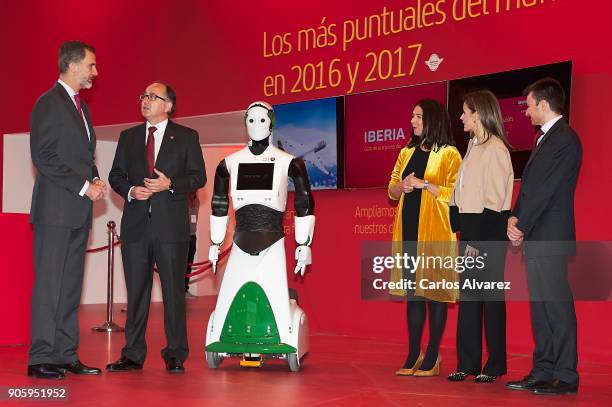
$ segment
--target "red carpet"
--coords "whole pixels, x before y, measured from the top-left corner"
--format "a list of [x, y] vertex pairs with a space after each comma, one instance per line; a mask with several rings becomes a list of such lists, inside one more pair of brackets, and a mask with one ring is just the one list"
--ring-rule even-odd
[[[504, 384], [507, 380], [520, 378], [530, 369], [530, 357], [526, 355], [509, 355], [509, 376], [494, 384], [478, 384], [473, 382], [451, 383], [444, 378], [454, 369], [456, 361], [454, 348], [442, 348], [442, 376], [432, 378], [395, 377], [394, 372], [405, 359], [406, 344], [330, 335], [311, 335], [311, 351], [300, 373], [290, 373], [284, 361], [270, 361], [260, 369], [239, 368], [238, 359], [226, 359], [218, 370], [209, 370], [204, 359], [204, 330], [213, 302], [212, 298], [203, 297], [187, 303], [191, 354], [185, 365], [185, 375], [171, 375], [166, 373], [159, 351], [164, 345], [162, 308], [160, 303], [152, 304], [147, 335], [149, 354], [142, 372], [117, 373], [91, 377], [80, 377], [69, 374], [64, 381], [47, 381], [26, 377], [27, 347], [0, 347], [0, 381], [4, 394], [0, 400], [6, 400], [6, 386], [67, 387], [69, 405], [104, 406], [130, 405], [159, 406], [233, 406], [237, 405], [260, 406], [408, 406], [413, 405], [438, 406], [547, 406], [591, 406], [608, 405], [612, 397], [612, 365], [581, 360], [579, 367], [582, 382], [577, 396], [538, 396], [528, 393], [505, 390]], [[107, 334], [93, 333], [90, 328], [103, 322], [106, 310], [100, 305], [81, 306], [81, 345], [79, 353], [84, 363], [100, 367], [118, 358], [124, 342], [123, 333]], [[116, 313], [116, 322], [124, 324], [124, 314]], [[44, 405], [66, 405], [66, 401], [44, 403]], [[15, 405], [30, 404], [22, 401], [11, 403]]]

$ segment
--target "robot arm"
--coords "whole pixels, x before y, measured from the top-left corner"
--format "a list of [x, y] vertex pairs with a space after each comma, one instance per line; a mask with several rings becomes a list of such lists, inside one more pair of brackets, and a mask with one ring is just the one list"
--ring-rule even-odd
[[302, 216], [313, 215], [315, 205], [310, 186], [307, 170], [303, 161], [299, 158], [295, 158], [290, 162], [288, 174], [293, 180], [295, 187], [295, 200], [294, 204], [296, 212], [296, 216]]
[[299, 272], [303, 277], [305, 272], [306, 266], [311, 264], [312, 262], [310, 243], [312, 242], [315, 222], [315, 215], [307, 215], [309, 216], [295, 217], [295, 239], [298, 244], [295, 255], [296, 262], [296, 266], [294, 270], [295, 275]]
[[221, 244], [222, 244], [226, 233], [228, 221], [229, 195], [228, 197], [229, 185], [229, 172], [226, 165], [225, 160], [222, 160], [217, 167], [215, 174], [214, 189], [211, 205], [212, 209], [212, 213], [210, 216], [210, 222], [211, 244], [209, 251], [209, 261], [211, 261], [214, 273], [216, 274], [216, 267], [218, 260]]
[[289, 168], [289, 175], [293, 180], [295, 187], [295, 202], [294, 204], [296, 212], [295, 223], [295, 239], [298, 244], [295, 255], [296, 265], [294, 272], [295, 274], [299, 273], [303, 276], [305, 272], [306, 266], [312, 263], [310, 243], [312, 242], [315, 222], [314, 209], [314, 200], [311, 191], [307, 171], [303, 161], [296, 158], [291, 161]]

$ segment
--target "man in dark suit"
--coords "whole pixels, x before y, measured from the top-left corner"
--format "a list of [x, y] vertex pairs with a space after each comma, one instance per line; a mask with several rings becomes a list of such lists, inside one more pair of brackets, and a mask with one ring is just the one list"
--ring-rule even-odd
[[577, 371], [577, 326], [572, 294], [567, 278], [568, 256], [575, 254], [574, 194], [582, 156], [581, 144], [577, 135], [560, 114], [566, 101], [563, 89], [557, 80], [546, 78], [534, 83], [525, 90], [527, 106], [526, 114], [535, 126], [540, 126], [537, 142], [523, 172], [521, 187], [512, 216], [508, 222], [507, 235], [515, 245], [524, 241], [524, 251], [531, 302], [532, 329], [535, 341], [532, 370], [523, 380], [508, 383], [506, 387], [516, 390], [528, 390], [538, 394], [571, 394], [577, 392], [579, 379]]
[[150, 300], [154, 263], [158, 270], [162, 288], [164, 309], [164, 322], [167, 345], [161, 352], [170, 373], [184, 373], [183, 363], [188, 354], [185, 305], [184, 280], [189, 245], [190, 231], [188, 211], [188, 194], [205, 185], [206, 177], [198, 133], [194, 130], [177, 124], [169, 120], [176, 107], [176, 94], [168, 84], [156, 82], [148, 86], [141, 98], [141, 112], [146, 122], [121, 133], [109, 179], [112, 189], [125, 199], [121, 226], [122, 256], [128, 299], [126, 329], [126, 344], [118, 361], [107, 365], [107, 371], [141, 370], [147, 351], [145, 336]]
[[84, 270], [84, 259], [87, 241], [92, 222], [92, 202], [102, 198], [106, 191], [106, 184], [98, 178], [98, 172], [94, 162], [96, 140], [88, 107], [79, 97], [79, 90], [92, 88], [93, 79], [98, 75], [94, 48], [77, 40], [63, 43], [59, 51], [59, 81], [38, 99], [31, 114], [30, 144], [32, 161], [37, 170], [32, 199], [30, 219], [34, 229], [34, 270], [35, 274], [31, 308], [31, 342], [27, 372], [29, 376], [52, 379], [62, 379], [67, 371], [77, 374], [100, 374], [99, 369], [82, 365], [76, 352], [79, 340], [77, 309], [80, 301]]

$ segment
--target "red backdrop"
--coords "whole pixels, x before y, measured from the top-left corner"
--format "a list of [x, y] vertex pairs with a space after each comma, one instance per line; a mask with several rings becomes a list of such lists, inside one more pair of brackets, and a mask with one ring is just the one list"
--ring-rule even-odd
[[[576, 197], [577, 230], [579, 239], [610, 239], [612, 235], [607, 206], [612, 194], [604, 186], [612, 176], [612, 168], [607, 162], [612, 143], [608, 100], [612, 86], [612, 57], [600, 45], [603, 38], [610, 38], [609, 1], [511, 1], [513, 9], [496, 11], [495, 4], [504, 2], [489, 1], [489, 10], [454, 8], [468, 1], [414, 1], [384, 6], [385, 2], [311, 1], [293, 4], [271, 0], [246, 8], [242, 2], [184, 0], [170, 6], [161, 0], [86, 2], [67, 0], [60, 3], [37, 1], [12, 2], [4, 7], [2, 24], [4, 85], [0, 134], [29, 130], [29, 112], [37, 97], [52, 85], [57, 76], [56, 57], [60, 42], [78, 38], [96, 46], [100, 75], [91, 91], [82, 92], [92, 111], [96, 126], [139, 120], [137, 96], [149, 82], [159, 79], [173, 83], [178, 95], [178, 116], [186, 116], [241, 109], [257, 98], [280, 103], [464, 77], [567, 60], [573, 60], [572, 124], [583, 140], [584, 159]], [[388, 206], [385, 190], [316, 192], [319, 222], [314, 248], [315, 266], [301, 287], [302, 301], [311, 318], [313, 331], [404, 339], [403, 304], [361, 302], [359, 296], [358, 245], [368, 228], [363, 219], [355, 219], [355, 206]], [[31, 240], [27, 218], [2, 215], [1, 247], [2, 275], [0, 310], [10, 311], [1, 335], [2, 344], [27, 341], [27, 294], [31, 280]], [[610, 303], [582, 304], [578, 304], [581, 355], [595, 354], [610, 358], [609, 338], [612, 333], [609, 324], [597, 323], [596, 316], [612, 312]], [[529, 350], [531, 342], [526, 304], [512, 303], [509, 307], [509, 350]], [[367, 20], [372, 38], [353, 41], [343, 48], [344, 29], [356, 28], [361, 34]], [[381, 26], [393, 10], [395, 29], [402, 9], [401, 33], [385, 35], [394, 25]], [[434, 73], [424, 64], [434, 53], [444, 60]], [[455, 318], [451, 315], [445, 341], [453, 344]], [[285, 93], [265, 96], [281, 85], [284, 77]], [[301, 28], [304, 38], [317, 34], [313, 42], [299, 42]], [[11, 338], [9, 329], [20, 333]], [[278, 51], [278, 56], [263, 56]], [[414, 14], [418, 21], [407, 18]]]

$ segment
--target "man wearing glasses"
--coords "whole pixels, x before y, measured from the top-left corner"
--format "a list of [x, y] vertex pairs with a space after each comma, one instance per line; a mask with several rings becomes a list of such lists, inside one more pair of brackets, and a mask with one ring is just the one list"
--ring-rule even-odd
[[185, 306], [184, 281], [190, 234], [188, 210], [188, 194], [205, 185], [206, 180], [205, 169], [197, 131], [169, 121], [176, 108], [176, 94], [169, 85], [156, 81], [148, 86], [141, 97], [141, 113], [147, 122], [121, 132], [108, 182], [114, 190], [125, 199], [121, 224], [122, 256], [128, 298], [126, 328], [126, 344], [118, 361], [107, 365], [107, 370], [112, 372], [136, 370], [142, 369], [147, 350], [145, 338], [153, 275], [153, 265], [157, 267], [162, 288], [165, 330], [167, 345], [161, 353], [169, 373], [184, 373], [183, 363], [188, 354]]

